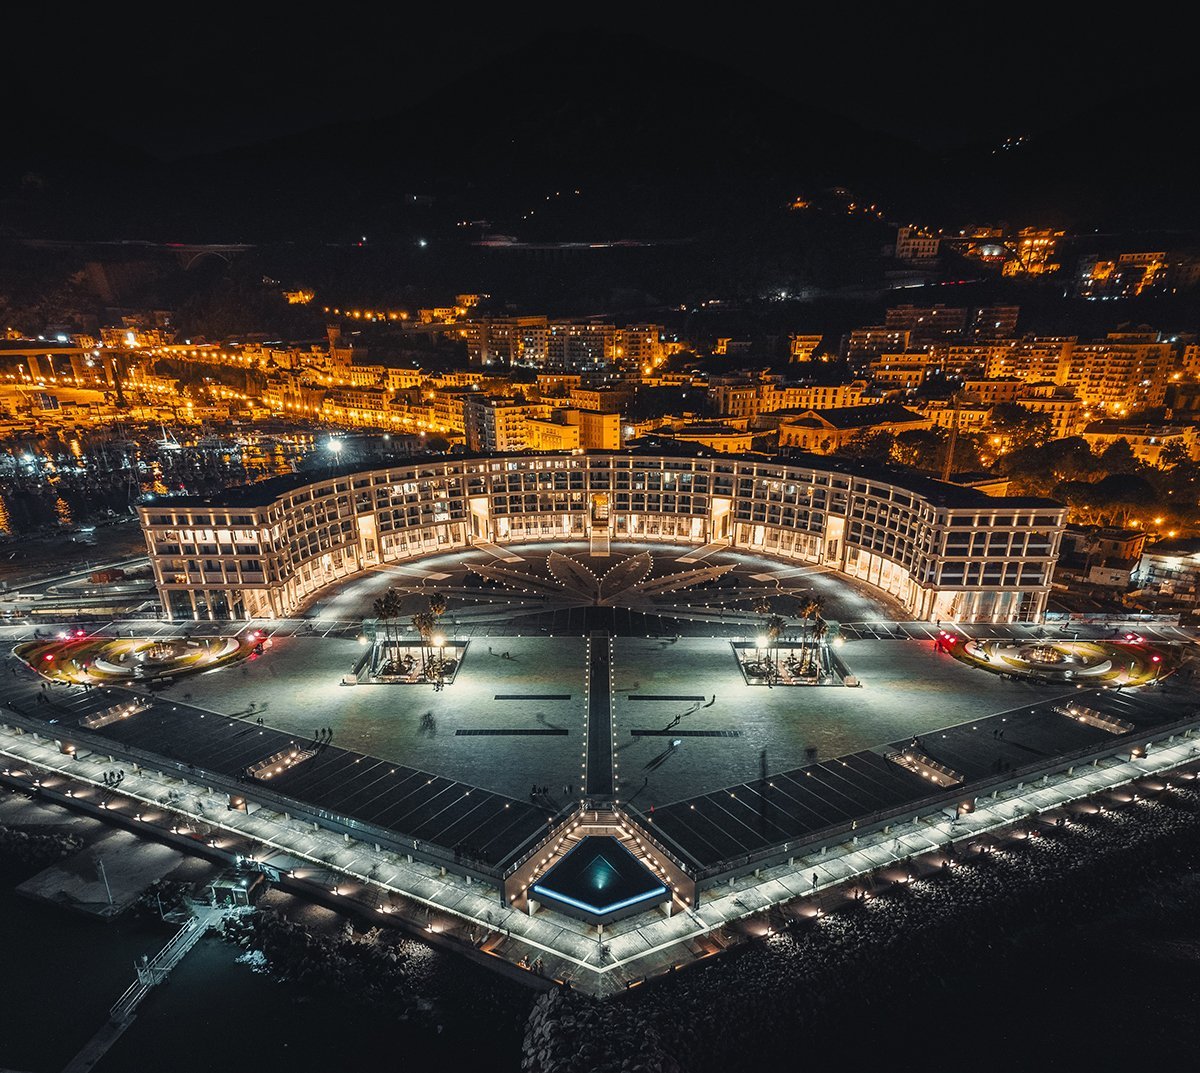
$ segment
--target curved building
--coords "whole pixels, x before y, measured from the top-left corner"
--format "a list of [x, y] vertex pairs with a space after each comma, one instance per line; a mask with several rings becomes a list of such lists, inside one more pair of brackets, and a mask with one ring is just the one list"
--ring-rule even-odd
[[725, 455], [697, 457], [673, 447], [672, 453], [639, 451], [432, 458], [378, 468], [277, 478], [202, 498], [177, 498], [138, 508], [164, 610], [169, 619], [288, 617], [321, 587], [377, 565], [484, 543], [585, 539], [604, 530], [615, 540], [712, 543], [830, 568], [887, 592], [916, 619], [955, 621], [1039, 621], [1044, 614], [1066, 509], [1048, 499], [992, 497], [979, 491], [885, 468], [813, 456], [773, 460]]

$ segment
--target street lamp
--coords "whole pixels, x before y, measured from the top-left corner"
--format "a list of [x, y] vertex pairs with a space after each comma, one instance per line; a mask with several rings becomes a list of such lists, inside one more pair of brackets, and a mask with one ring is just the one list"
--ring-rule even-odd
[[444, 633], [438, 632], [431, 636], [431, 643], [438, 649], [437, 672], [437, 678], [440, 684], [444, 674], [444, 647], [446, 640]]

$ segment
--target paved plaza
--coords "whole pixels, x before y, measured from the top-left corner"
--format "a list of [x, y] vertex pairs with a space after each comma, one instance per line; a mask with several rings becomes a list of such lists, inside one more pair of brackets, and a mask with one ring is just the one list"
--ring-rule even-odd
[[226, 673], [210, 673], [178, 683], [169, 694], [218, 713], [261, 716], [269, 726], [308, 738], [324, 727], [332, 728], [336, 745], [450, 777], [518, 798], [528, 798], [532, 784], [550, 786], [552, 799], [562, 804], [564, 784], [577, 791], [583, 732], [585, 640], [579, 637], [473, 638], [453, 683], [440, 692], [429, 684], [340, 684], [364, 653], [356, 639], [295, 636], [274, 639], [262, 658]]
[[[1022, 797], [1024, 771], [1058, 779], [1076, 753], [1117, 765], [1137, 757], [1141, 736], [1191, 726], [1187, 633], [1147, 630], [1146, 652], [1170, 652], [1172, 674], [1132, 695], [999, 676], [950, 656], [935, 624], [895, 621], [886, 601], [827, 571], [711, 548], [614, 545], [605, 556], [574, 544], [484, 548], [371, 571], [320, 594], [300, 621], [234, 623], [113, 623], [95, 632], [107, 637], [262, 636], [264, 648], [237, 664], [133, 690], [145, 697], [126, 715], [109, 711], [129, 691], [42, 684], [18, 666], [0, 689], [15, 714], [53, 726], [51, 753], [114, 754], [164, 759], [168, 782], [214, 779], [233, 800], [259, 796], [267, 805], [245, 821], [226, 813], [222, 793], [187, 806], [209, 825], [247, 825], [280, 851], [364, 879], [391, 868], [393, 889], [456, 915], [473, 929], [503, 923], [509, 960], [535, 953], [559, 960], [559, 972], [602, 993], [617, 977], [714, 951], [704, 937], [714, 924], [802, 893], [907, 853], [900, 836], [885, 854], [876, 834], [861, 851], [851, 823], [879, 812], [883, 829], [928, 831], [909, 811], [932, 808], [935, 825], [962, 795], [996, 786]], [[675, 917], [645, 913], [605, 930], [603, 943], [585, 925], [548, 912], [523, 917], [524, 889], [506, 886], [540, 842], [584, 800], [592, 811], [611, 802], [710, 880], [700, 909], [677, 893]], [[455, 676], [443, 686], [376, 682], [365, 671], [376, 638], [418, 645], [411, 617], [430, 608], [433, 595], [447, 601], [436, 627], [463, 654]], [[830, 626], [821, 685], [770, 685], [742, 674], [734, 645], [761, 645], [768, 615], [781, 615], [780, 643], [807, 644], [814, 596]], [[1048, 635], [1045, 626], [954, 626], [957, 636], [1035, 640]], [[391, 588], [401, 596], [401, 610], [389, 628], [375, 622], [375, 602]], [[846, 871], [827, 865], [824, 847], [791, 863], [789, 846], [840, 846]], [[984, 807], [973, 828], [1011, 823], [1011, 810]], [[919, 760], [909, 765], [889, 760], [918, 738]], [[1087, 707], [1083, 718], [1063, 715], [1069, 699]], [[923, 781], [934, 770], [949, 774], [946, 784]]]
[[[402, 619], [424, 608], [425, 597], [436, 591], [448, 598], [447, 625], [464, 629], [483, 625], [536, 632], [554, 621], [569, 622], [568, 612], [592, 601], [577, 585], [563, 582], [563, 558], [600, 580], [607, 578], [613, 591], [602, 595], [606, 605], [653, 618], [660, 627], [695, 631], [756, 623], [763, 617], [752, 609], [756, 601], [766, 598], [774, 611], [795, 623], [801, 605], [811, 598], [820, 599], [824, 618], [837, 622], [905, 617], [900, 606], [885, 594], [831, 573], [828, 569], [799, 562], [787, 562], [715, 546], [712, 550], [669, 544], [613, 543], [607, 555], [592, 554], [587, 543], [544, 542], [486, 550], [480, 547], [382, 567], [315, 596], [303, 611], [308, 616], [350, 621], [374, 617], [373, 603], [390, 587], [402, 595]], [[648, 568], [638, 585], [619, 585], [629, 559], [649, 559]]]
[[[765, 759], [769, 771], [795, 767], [813, 755], [826, 758], [1010, 708], [1046, 691], [969, 668], [924, 641], [850, 641], [839, 652], [862, 686], [769, 687], [744, 683], [728, 639], [616, 637], [614, 644], [614, 714], [622, 798], [656, 805], [757, 776]], [[341, 685], [364, 652], [357, 639], [300, 635], [275, 638], [261, 659], [180, 681], [166, 695], [221, 714], [263, 717], [268, 725], [304, 737], [331, 726], [338, 745], [523, 799], [534, 784], [550, 786], [550, 797], [561, 804], [564, 785], [576, 786], [583, 747], [585, 638], [568, 636], [495, 636], [479, 633], [471, 640], [455, 682], [439, 692], [430, 685], [379, 684]]]
[[[792, 768], [1069, 693], [1071, 689], [1004, 679], [960, 662], [937, 648], [933, 624], [888, 625], [887, 599], [824, 570], [742, 553], [658, 544], [613, 544], [609, 556], [591, 555], [586, 545], [549, 542], [437, 555], [373, 571], [326, 590], [309, 606], [313, 627], [253, 623], [270, 634], [263, 656], [177, 681], [162, 696], [202, 710], [253, 720], [302, 739], [331, 727], [336, 746], [528, 801], [532, 787], [545, 788], [537, 803], [551, 812], [582, 794], [581, 767], [585, 750], [586, 631], [598, 625], [618, 634], [613, 640], [612, 705], [618, 798], [643, 810]], [[440, 630], [468, 647], [454, 681], [439, 691], [429, 684], [344, 684], [362, 663], [377, 601], [391, 587], [402, 593], [404, 608], [393, 629], [413, 637], [410, 620], [436, 591], [448, 599]], [[762, 629], [762, 599], [787, 621], [782, 638], [803, 636], [802, 606], [815, 595], [829, 621], [846, 624], [835, 652], [859, 686], [749, 686], [738, 668], [730, 642], [752, 640]], [[588, 607], [580, 588], [614, 570], [640, 584], [614, 588], [614, 605]], [[572, 577], [557, 591], [548, 565], [553, 557], [570, 561]]]

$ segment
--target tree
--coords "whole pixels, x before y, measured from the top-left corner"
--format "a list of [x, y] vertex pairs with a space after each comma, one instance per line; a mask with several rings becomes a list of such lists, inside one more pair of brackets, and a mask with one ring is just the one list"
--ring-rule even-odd
[[1103, 471], [1109, 475], [1120, 474], [1131, 474], [1136, 473], [1142, 469], [1143, 465], [1136, 457], [1128, 440], [1123, 437], [1114, 441], [1100, 454], [1099, 459]]
[[1017, 450], [1031, 446], [1042, 446], [1055, 430], [1049, 414], [1038, 414], [1014, 402], [1002, 402], [991, 408], [988, 422], [992, 436], [999, 437], [1004, 450]]
[[778, 641], [781, 634], [787, 625], [787, 620], [777, 614], [771, 614], [764, 623], [764, 632], [768, 640], [768, 644], [774, 651], [774, 662], [777, 673], [779, 664], [778, 647]]
[[880, 462], [891, 462], [896, 442], [895, 434], [886, 430], [865, 429], [855, 434], [839, 453], [849, 457]]
[[1154, 484], [1159, 494], [1159, 508], [1173, 519], [1176, 525], [1194, 525], [1197, 517], [1197, 501], [1200, 496], [1200, 467], [1192, 458], [1187, 448], [1181, 444], [1171, 443], [1164, 448], [1160, 455], [1157, 468], [1147, 470], [1142, 474]]
[[1154, 504], [1157, 500], [1154, 487], [1142, 477], [1127, 473], [1114, 473], [1095, 483], [1092, 487], [1096, 503], [1106, 514], [1109, 520], [1123, 526], [1129, 523], [1130, 515], [1137, 513]]
[[1085, 524], [1105, 524], [1128, 525], [1131, 515], [1139, 513], [1159, 500], [1152, 484], [1143, 477], [1132, 474], [1112, 474], [1096, 482], [1064, 481], [1054, 488], [1054, 497], [1067, 502], [1071, 508], [1072, 518]]
[[429, 596], [428, 601], [429, 610], [435, 619], [439, 619], [445, 614], [448, 605], [447, 600], [444, 594], [435, 592]]
[[393, 588], [389, 588], [382, 597], [374, 601], [373, 610], [377, 620], [384, 626], [385, 644], [385, 651], [395, 641], [394, 624], [401, 611], [401, 598], [398, 592]]
[[[944, 461], [948, 438], [944, 429], [931, 428], [906, 431], [897, 435], [891, 455], [892, 459], [899, 464], [916, 469], [939, 472]], [[965, 437], [959, 440], [960, 449], [965, 443]], [[956, 451], [956, 462], [960, 460]]]
[[1195, 463], [1190, 451], [1184, 444], [1177, 442], [1172, 442], [1165, 445], [1160, 453], [1158, 461], [1158, 468], [1165, 470], [1171, 470], [1181, 466], [1186, 467], [1194, 467]]
[[414, 628], [421, 638], [422, 660], [422, 676], [428, 678], [430, 674], [430, 645], [436, 622], [435, 616], [427, 610], [413, 615], [411, 620]]
[[812, 630], [814, 646], [813, 662], [816, 664], [816, 668], [819, 672], [820, 664], [820, 653], [823, 640], [828, 631], [828, 624], [819, 614], [814, 622]]
[[820, 620], [822, 609], [822, 602], [817, 596], [808, 597], [802, 604], [799, 613], [803, 624], [801, 668], [803, 673], [810, 663], [809, 648], [809, 631], [812, 624]]
[[1088, 482], [1103, 474], [1100, 464], [1085, 440], [1079, 436], [1060, 440], [1053, 440], [1041, 446], [1030, 446], [1016, 449], [1000, 456], [993, 467], [993, 472], [1009, 477], [1013, 494], [1046, 496], [1053, 494], [1054, 487], [1063, 481]]

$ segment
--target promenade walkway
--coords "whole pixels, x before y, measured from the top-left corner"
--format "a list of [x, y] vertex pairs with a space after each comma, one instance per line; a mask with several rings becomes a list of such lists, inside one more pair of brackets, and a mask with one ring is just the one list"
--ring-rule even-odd
[[144, 769], [129, 774], [116, 794], [102, 784], [108, 758], [83, 754], [76, 761], [60, 752], [51, 741], [0, 728], [0, 752], [5, 780], [27, 787], [39, 783], [48, 799], [69, 792], [78, 799], [107, 802], [107, 808], [166, 829], [189, 829], [215, 846], [254, 844], [257, 859], [299, 876], [337, 874], [333, 899], [373, 910], [407, 912], [414, 907], [424, 913], [429, 931], [443, 931], [513, 964], [528, 964], [540, 956], [545, 973], [599, 996], [621, 990], [631, 983], [721, 950], [727, 930], [744, 918], [837, 888], [844, 883], [946, 847], [998, 832], [1074, 800], [1118, 788], [1138, 779], [1200, 761], [1200, 739], [1184, 736], [1133, 759], [1113, 758], [980, 800], [975, 812], [959, 817], [940, 813], [829, 847], [705, 892], [701, 908], [664, 917], [650, 912], [606, 928], [603, 947], [584, 923], [547, 911], [531, 917], [501, 903], [497, 889], [440, 872], [438, 868], [320, 830], [262, 808], [250, 814], [226, 809], [224, 799], [172, 776]]
[[585, 764], [585, 795], [594, 802], [610, 802], [615, 793], [614, 759], [612, 717], [612, 639], [607, 631], [597, 630], [592, 633], [588, 646], [587, 696], [588, 704]]

